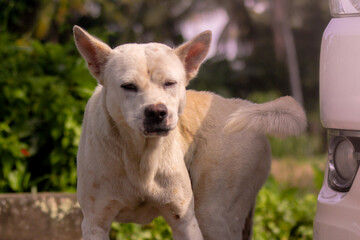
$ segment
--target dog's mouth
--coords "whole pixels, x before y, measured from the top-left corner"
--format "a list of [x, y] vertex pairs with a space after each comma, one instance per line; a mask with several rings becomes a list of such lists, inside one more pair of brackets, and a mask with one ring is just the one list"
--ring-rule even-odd
[[167, 136], [171, 130], [171, 128], [169, 127], [159, 127], [157, 128], [149, 128], [144, 130], [143, 132], [144, 136], [148, 137], [163, 136]]
[[167, 136], [175, 127], [171, 113], [170, 116], [166, 117], [167, 118], [157, 120], [155, 119], [149, 118], [145, 118], [143, 122], [143, 135], [146, 137], [154, 137]]

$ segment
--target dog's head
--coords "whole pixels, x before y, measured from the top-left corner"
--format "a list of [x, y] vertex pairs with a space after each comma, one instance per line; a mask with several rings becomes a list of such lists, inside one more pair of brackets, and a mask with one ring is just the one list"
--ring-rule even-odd
[[127, 125], [135, 131], [139, 131], [146, 137], [167, 135], [169, 131], [175, 128], [179, 117], [185, 106], [186, 86], [196, 74], [209, 49], [211, 38], [211, 31], [206, 31], [175, 49], [159, 43], [137, 44], [125, 44], [112, 49], [107, 45], [94, 37], [76, 25], [74, 31], [75, 42], [79, 51], [86, 61], [91, 73], [103, 87], [107, 110], [115, 122], [125, 121]]

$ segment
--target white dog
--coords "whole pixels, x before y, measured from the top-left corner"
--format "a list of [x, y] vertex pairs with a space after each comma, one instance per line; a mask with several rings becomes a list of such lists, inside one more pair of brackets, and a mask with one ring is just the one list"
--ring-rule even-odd
[[174, 240], [228, 239], [251, 239], [252, 216], [257, 193], [267, 178], [270, 167], [271, 151], [265, 134], [285, 136], [300, 134], [306, 127], [306, 116], [301, 106], [292, 97], [285, 97], [263, 104], [256, 104], [240, 99], [225, 99], [217, 95], [207, 92], [186, 91], [186, 86], [196, 74], [208, 51], [211, 40], [211, 31], [205, 31], [176, 49], [158, 43], [140, 44], [124, 44], [113, 49], [75, 25], [74, 30], [75, 41], [78, 49], [87, 62], [90, 71], [99, 84], [86, 107], [80, 144], [78, 151], [78, 190], [77, 195], [84, 217], [82, 228], [84, 240], [108, 239], [110, 227], [113, 220], [143, 224], [149, 223], [153, 218], [162, 215], [171, 227]]

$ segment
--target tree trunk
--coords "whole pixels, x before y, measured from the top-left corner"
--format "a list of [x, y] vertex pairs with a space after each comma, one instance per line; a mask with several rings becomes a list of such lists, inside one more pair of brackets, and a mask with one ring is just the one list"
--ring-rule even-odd
[[276, 55], [279, 60], [284, 60], [284, 56], [285, 57], [288, 69], [289, 76], [290, 82], [291, 93], [294, 98], [303, 105], [303, 96], [301, 87], [301, 83], [298, 63], [295, 43], [293, 35], [289, 23], [287, 7], [287, 0], [273, 0], [273, 23], [274, 39]]

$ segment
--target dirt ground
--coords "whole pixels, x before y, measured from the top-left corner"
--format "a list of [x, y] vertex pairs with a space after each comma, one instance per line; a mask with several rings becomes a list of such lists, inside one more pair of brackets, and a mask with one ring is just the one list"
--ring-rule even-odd
[[319, 176], [318, 172], [323, 172], [325, 168], [326, 162], [326, 156], [322, 156], [318, 157], [314, 157], [300, 161], [294, 158], [286, 158], [278, 159], [276, 158], [272, 160], [271, 174], [275, 179], [279, 183], [284, 185], [287, 187], [297, 187], [304, 190], [313, 192], [317, 192], [318, 189], [316, 181], [319, 181]]

